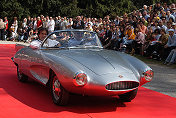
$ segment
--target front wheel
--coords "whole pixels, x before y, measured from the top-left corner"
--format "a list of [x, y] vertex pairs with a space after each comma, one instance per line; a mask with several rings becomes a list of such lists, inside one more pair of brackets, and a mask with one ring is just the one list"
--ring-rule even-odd
[[69, 99], [69, 92], [68, 92], [63, 88], [58, 79], [56, 75], [55, 75], [52, 80], [51, 84], [51, 88], [50, 86], [52, 95], [53, 102], [57, 105], [61, 105], [62, 106], [67, 104]]
[[119, 96], [122, 101], [129, 102], [135, 98], [137, 94], [138, 88], [134, 90], [126, 93], [124, 94], [119, 95]]
[[26, 82], [28, 80], [28, 76], [27, 76], [20, 72], [18, 65], [17, 67], [17, 76], [19, 81], [22, 82]]

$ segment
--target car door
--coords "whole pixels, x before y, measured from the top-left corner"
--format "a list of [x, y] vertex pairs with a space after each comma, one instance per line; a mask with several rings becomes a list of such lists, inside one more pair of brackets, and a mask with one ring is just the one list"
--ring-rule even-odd
[[21, 69], [23, 73], [32, 78], [37, 80], [43, 84], [46, 84], [49, 78], [49, 69], [47, 64], [45, 60], [44, 62], [43, 52], [42, 49], [33, 49], [29, 47], [29, 48], [24, 51], [24, 55], [21, 60], [22, 60], [21, 63], [22, 68]]

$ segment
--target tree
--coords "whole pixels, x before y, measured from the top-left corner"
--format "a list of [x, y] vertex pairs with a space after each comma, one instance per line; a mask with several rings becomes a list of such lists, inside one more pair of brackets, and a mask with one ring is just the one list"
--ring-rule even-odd
[[176, 0], [167, 0], [169, 1], [161, 0], [112, 0], [1, 0], [0, 5], [0, 17], [2, 18], [6, 16], [11, 20], [16, 16], [19, 19], [21, 19], [28, 16], [35, 17], [42, 14], [42, 15], [47, 16], [45, 15], [52, 16], [58, 16], [58, 15], [70, 17], [74, 17], [78, 15], [83, 15], [87, 17], [103, 17], [107, 15], [115, 16], [117, 15], [122, 16], [125, 12], [127, 13], [131, 12], [135, 9], [140, 9], [142, 8], [144, 4], [149, 5], [150, 5], [154, 4], [159, 1], [160, 3], [167, 2], [168, 4], [172, 3], [176, 3]]

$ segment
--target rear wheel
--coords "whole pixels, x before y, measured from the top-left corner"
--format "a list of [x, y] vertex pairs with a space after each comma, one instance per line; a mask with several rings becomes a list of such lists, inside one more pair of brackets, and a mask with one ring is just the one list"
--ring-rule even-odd
[[137, 94], [138, 89], [135, 89], [135, 90], [128, 92], [124, 94], [119, 95], [119, 96], [122, 101], [129, 102], [135, 98]]
[[28, 76], [27, 76], [20, 72], [18, 65], [17, 67], [17, 76], [19, 81], [22, 82], [26, 82], [28, 80]]
[[69, 97], [69, 92], [68, 92], [63, 88], [58, 79], [56, 75], [54, 75], [54, 77], [52, 79], [51, 84], [51, 88], [50, 86], [52, 95], [53, 102], [57, 105], [66, 105], [68, 103]]

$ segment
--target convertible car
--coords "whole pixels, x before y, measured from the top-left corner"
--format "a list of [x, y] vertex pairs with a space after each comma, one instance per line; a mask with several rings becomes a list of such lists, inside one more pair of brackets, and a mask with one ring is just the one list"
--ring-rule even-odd
[[[50, 87], [52, 98], [54, 103], [58, 105], [66, 105], [69, 100], [69, 96], [71, 93], [92, 96], [119, 96], [119, 99], [126, 101], [130, 101], [135, 98], [139, 87], [146, 83], [151, 81], [153, 77], [153, 72], [151, 68], [141, 61], [127, 54], [121, 52], [110, 50], [103, 49], [99, 39], [96, 33], [85, 30], [62, 30], [51, 33], [43, 40], [41, 45], [39, 45], [34, 41], [27, 47], [23, 48], [16, 52], [13, 58], [14, 63], [17, 67], [17, 75], [20, 82], [26, 82], [30, 78], [31, 78], [46, 86]], [[50, 42], [54, 41], [55, 44]]]

